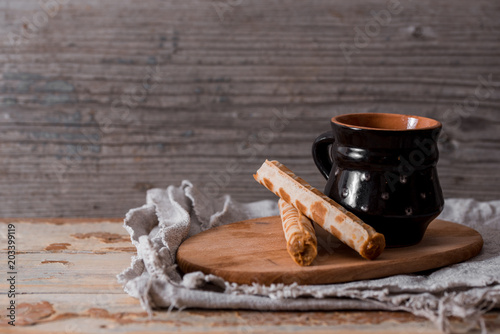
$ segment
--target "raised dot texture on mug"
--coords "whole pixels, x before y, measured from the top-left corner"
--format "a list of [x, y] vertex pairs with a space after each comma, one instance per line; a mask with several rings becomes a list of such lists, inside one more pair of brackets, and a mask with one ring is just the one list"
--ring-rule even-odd
[[346, 197], [349, 195], [349, 189], [347, 188], [343, 188], [342, 191], [341, 195], [345, 198]]
[[412, 209], [413, 208], [409, 207], [405, 209], [405, 214], [407, 215], [411, 215], [412, 213]]
[[360, 178], [362, 182], [363, 181], [369, 181], [370, 177], [370, 174], [366, 172], [364, 173], [362, 173]]
[[420, 195], [422, 199], [426, 199], [426, 194], [425, 193], [421, 193]]
[[367, 205], [363, 205], [362, 207], [361, 205], [361, 210], [365, 212], [369, 211], [368, 210], [368, 206]]
[[389, 199], [389, 193], [385, 192], [384, 191], [381, 195], [381, 197], [384, 201], [385, 200]]
[[405, 175], [401, 175], [400, 177], [400, 181], [403, 185], [404, 184], [407, 182], [407, 177]]

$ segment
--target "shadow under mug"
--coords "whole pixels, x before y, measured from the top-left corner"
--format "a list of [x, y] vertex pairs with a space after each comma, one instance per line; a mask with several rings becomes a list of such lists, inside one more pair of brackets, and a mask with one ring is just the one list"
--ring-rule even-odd
[[440, 122], [426, 117], [383, 113], [361, 113], [336, 116], [331, 119], [331, 131], [326, 132], [317, 137], [312, 146], [312, 153], [315, 164], [327, 180], [324, 193], [385, 236], [387, 248], [413, 245], [421, 241], [429, 224], [443, 210], [444, 200], [438, 177], [436, 166], [438, 159], [437, 139], [442, 127]]

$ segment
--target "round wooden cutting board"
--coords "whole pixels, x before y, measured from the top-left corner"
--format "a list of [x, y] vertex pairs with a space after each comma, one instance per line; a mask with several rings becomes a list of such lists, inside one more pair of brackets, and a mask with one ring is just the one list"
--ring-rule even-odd
[[192, 237], [182, 243], [177, 253], [177, 260], [181, 270], [185, 273], [198, 271], [219, 276], [230, 282], [245, 284], [258, 283], [268, 285], [273, 283], [326, 284], [384, 277], [399, 274], [412, 273], [445, 266], [467, 260], [480, 252], [483, 242], [481, 235], [476, 231], [463, 225], [436, 219], [429, 226], [423, 240], [417, 245], [400, 248], [388, 248], [374, 261], [364, 259], [353, 250], [320, 228], [316, 229], [318, 240], [318, 255], [310, 267], [302, 267], [296, 264], [287, 253], [285, 240], [279, 215], [238, 222], [208, 230]]

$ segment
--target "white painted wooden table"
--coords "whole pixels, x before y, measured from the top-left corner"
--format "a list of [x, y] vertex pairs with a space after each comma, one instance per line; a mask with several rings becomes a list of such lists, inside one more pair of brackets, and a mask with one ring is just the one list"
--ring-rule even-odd
[[[116, 281], [116, 275], [130, 264], [130, 259], [136, 250], [121, 223], [122, 219], [79, 218], [75, 219], [0, 219], [0, 247], [3, 259], [0, 268], [2, 272], [0, 288], [1, 294], [0, 307], [3, 311], [0, 333], [63, 333], [138, 332], [143, 333], [172, 331], [222, 333], [272, 333], [281, 332], [326, 333], [332, 332], [345, 333], [439, 333], [433, 324], [425, 319], [401, 312], [278, 312], [189, 310], [168, 312], [158, 309], [150, 319], [141, 307], [139, 301], [127, 295]], [[9, 223], [15, 226], [16, 261], [15, 265], [16, 279], [15, 287], [16, 316], [15, 327], [8, 325], [5, 309], [13, 298], [8, 297], [9, 286], [4, 278], [9, 270], [7, 266], [7, 231]], [[500, 312], [494, 310], [484, 317], [490, 333], [500, 333]], [[463, 328], [463, 324], [455, 320], [453, 325]], [[480, 331], [476, 328], [472, 333]]]

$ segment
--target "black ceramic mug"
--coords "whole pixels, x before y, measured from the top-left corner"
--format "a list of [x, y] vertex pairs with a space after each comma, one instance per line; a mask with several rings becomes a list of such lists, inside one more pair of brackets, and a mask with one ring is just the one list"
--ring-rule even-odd
[[409, 246], [420, 242], [429, 223], [440, 214], [443, 208], [444, 201], [436, 169], [438, 158], [437, 139], [441, 130], [441, 123], [429, 118], [397, 114], [375, 113], [361, 113], [336, 116], [331, 119], [332, 131], [323, 133], [314, 142], [312, 148], [313, 158], [318, 168], [327, 180], [324, 193], [363, 220], [385, 236], [387, 247]]

